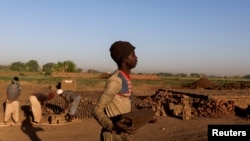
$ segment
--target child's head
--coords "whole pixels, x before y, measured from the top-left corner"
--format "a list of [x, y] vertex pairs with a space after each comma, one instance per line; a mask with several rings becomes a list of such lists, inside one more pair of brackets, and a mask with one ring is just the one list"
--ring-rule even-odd
[[15, 76], [15, 78], [14, 76], [11, 82], [13, 84], [18, 84], [19, 80], [19, 77]]
[[58, 82], [56, 86], [57, 89], [61, 89], [62, 85], [61, 82]]
[[113, 43], [110, 48], [110, 53], [112, 58], [116, 63], [119, 67], [123, 61], [130, 55], [130, 53], [134, 51], [135, 47], [130, 43], [126, 41], [117, 41]]
[[13, 80], [18, 81], [19, 81], [19, 79], [16, 75], [14, 78], [13, 76]]

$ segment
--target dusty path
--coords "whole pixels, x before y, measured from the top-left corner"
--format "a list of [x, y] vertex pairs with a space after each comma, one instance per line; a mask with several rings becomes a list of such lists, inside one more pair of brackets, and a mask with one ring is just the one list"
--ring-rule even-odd
[[[149, 123], [144, 126], [138, 130], [134, 137], [136, 141], [198, 141], [207, 141], [207, 124], [250, 124], [250, 121], [247, 121], [238, 117], [230, 116], [232, 117], [225, 117], [217, 119], [211, 119], [207, 118], [192, 120], [181, 120], [176, 118], [168, 117], [158, 117], [158, 121], [153, 124]], [[94, 119], [83, 119], [82, 122], [73, 123], [71, 124], [52, 126], [31, 126], [28, 122], [24, 120], [22, 124], [18, 126], [4, 127], [0, 127], [0, 141], [18, 141], [16, 140], [25, 141], [78, 141], [82, 140], [87, 141], [98, 141], [99, 137], [100, 127]]]

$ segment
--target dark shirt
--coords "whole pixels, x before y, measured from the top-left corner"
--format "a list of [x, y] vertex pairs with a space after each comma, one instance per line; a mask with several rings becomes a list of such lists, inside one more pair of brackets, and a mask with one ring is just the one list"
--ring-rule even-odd
[[7, 89], [7, 93], [9, 100], [13, 100], [11, 101], [17, 100], [18, 96], [19, 95], [21, 91], [21, 87], [20, 87], [19, 83], [15, 82], [12, 82], [12, 83], [8, 85]]
[[34, 93], [36, 94], [32, 94], [37, 97], [38, 101], [42, 104], [46, 101], [48, 100], [48, 95], [41, 93]]
[[68, 90], [64, 91], [61, 95], [66, 101], [67, 99], [67, 102], [73, 102], [75, 98], [79, 96], [79, 94], [74, 92], [70, 90]]

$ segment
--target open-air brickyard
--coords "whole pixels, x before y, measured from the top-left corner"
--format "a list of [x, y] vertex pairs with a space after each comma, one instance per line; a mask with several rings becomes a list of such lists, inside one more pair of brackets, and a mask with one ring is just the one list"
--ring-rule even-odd
[[[250, 124], [250, 85], [246, 82], [233, 82], [218, 86], [212, 82], [207, 78], [202, 77], [187, 85], [183, 85], [176, 87], [172, 87], [161, 85], [157, 87], [147, 88], [143, 89], [136, 86], [133, 88], [138, 91], [132, 98], [134, 111], [144, 108], [148, 108], [153, 110], [158, 121], [154, 123], [148, 123], [141, 127], [134, 136], [135, 140], [142, 141], [140, 140], [149, 141], [159, 140], [177, 141], [182, 140], [203, 141], [207, 140], [207, 126], [210, 124]], [[36, 92], [48, 93], [54, 90], [54, 83], [40, 84], [20, 80], [22, 87], [22, 92], [20, 98], [20, 125], [4, 126], [0, 126], [0, 141], [28, 140], [61, 141], [66, 141], [70, 140], [75, 141], [79, 140], [90, 141], [94, 141], [99, 140], [99, 134], [101, 128], [92, 116], [92, 111], [97, 99], [102, 93], [103, 83], [99, 84], [96, 88], [92, 89], [87, 88], [85, 90], [79, 89], [77, 77], [71, 74], [72, 77], [66, 77], [62, 79], [63, 83], [63, 89], [71, 89], [79, 93], [82, 97], [79, 107], [72, 123], [65, 123], [62, 112], [62, 107], [64, 103], [61, 97], [57, 96], [50, 100], [47, 106], [52, 112], [43, 115], [43, 124], [34, 126], [30, 123], [31, 112], [28, 100], [29, 95]], [[0, 101], [2, 105], [0, 109], [0, 124], [3, 120], [6, 85], [10, 82], [5, 80], [0, 83]], [[145, 77], [155, 80], [160, 79], [155, 76], [131, 75], [137, 79], [145, 79]], [[93, 77], [88, 76], [88, 79], [93, 79]], [[148, 84], [142, 87], [150, 87]], [[58, 79], [59, 76], [53, 76]], [[146, 89], [150, 91], [145, 93]], [[11, 134], [15, 131], [15, 135]]]

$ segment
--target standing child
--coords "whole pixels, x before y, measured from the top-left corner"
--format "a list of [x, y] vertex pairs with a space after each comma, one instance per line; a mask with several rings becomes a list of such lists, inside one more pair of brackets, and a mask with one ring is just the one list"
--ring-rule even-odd
[[100, 134], [101, 141], [132, 141], [131, 133], [134, 131], [130, 128], [123, 127], [116, 127], [116, 123], [120, 118], [124, 114], [131, 112], [131, 102], [130, 98], [132, 94], [132, 85], [131, 81], [130, 76], [131, 69], [135, 68], [137, 61], [137, 57], [135, 53], [135, 47], [131, 43], [124, 41], [116, 41], [111, 45], [110, 49], [110, 53], [112, 58], [115, 62], [117, 64], [118, 68], [107, 81], [105, 88], [102, 95], [100, 96], [94, 109], [93, 116], [102, 127], [101, 136]]
[[11, 116], [12, 116], [13, 119], [15, 124], [17, 124], [19, 121], [19, 103], [18, 98], [20, 95], [21, 91], [21, 87], [19, 83], [19, 79], [18, 77], [14, 77], [11, 82], [7, 87], [7, 91], [6, 92], [7, 97], [5, 111], [4, 120], [4, 124], [7, 124], [8, 121]]

